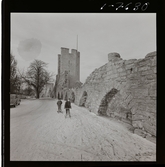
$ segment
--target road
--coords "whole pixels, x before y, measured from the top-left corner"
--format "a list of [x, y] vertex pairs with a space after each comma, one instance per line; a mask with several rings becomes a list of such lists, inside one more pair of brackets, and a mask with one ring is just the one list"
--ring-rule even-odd
[[[98, 116], [90, 112], [85, 108], [72, 104], [71, 118], [65, 118], [65, 113], [57, 113], [56, 99], [23, 99], [20, 106], [15, 108], [11, 108], [10, 113], [10, 160], [23, 161], [156, 161], [156, 144], [153, 143], [137, 135], [130, 132], [127, 128], [117, 121]], [[64, 108], [64, 102], [63, 100], [62, 108]]]

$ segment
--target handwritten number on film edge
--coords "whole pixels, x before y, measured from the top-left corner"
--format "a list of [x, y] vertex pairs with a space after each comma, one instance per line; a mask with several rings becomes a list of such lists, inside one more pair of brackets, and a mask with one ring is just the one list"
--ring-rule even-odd
[[[147, 2], [142, 5], [142, 3], [140, 2], [138, 2], [134, 4], [133, 10], [136, 11], [140, 9], [143, 11], [147, 10], [148, 6], [149, 6], [149, 2]], [[126, 10], [127, 10], [131, 9], [129, 5], [130, 5], [133, 3], [131, 2], [126, 5], [125, 4], [125, 8], [124, 7], [124, 3], [122, 2], [117, 2], [116, 4], [120, 5], [117, 7], [116, 8], [117, 11], [119, 8], [123, 8]], [[101, 10], [105, 9], [104, 8], [107, 4], [106, 3], [104, 4], [103, 5], [100, 9]], [[113, 7], [116, 5], [110, 4], [112, 5], [108, 5], [108, 7]]]
[[132, 2], [128, 3], [125, 7], [125, 10], [128, 10], [130, 8], [128, 6], [133, 3]]
[[141, 5], [140, 1], [139, 3], [138, 1], [135, 5], [135, 9], [134, 7], [133, 10], [137, 11]]
[[141, 8], [142, 11], [144, 11], [148, 8], [149, 4], [149, 2], [148, 2], [144, 4]]
[[115, 4], [121, 4], [118, 6], [119, 7], [115, 9], [118, 10], [119, 8], [123, 8], [124, 6], [123, 7], [124, 3], [122, 2], [118, 2]]

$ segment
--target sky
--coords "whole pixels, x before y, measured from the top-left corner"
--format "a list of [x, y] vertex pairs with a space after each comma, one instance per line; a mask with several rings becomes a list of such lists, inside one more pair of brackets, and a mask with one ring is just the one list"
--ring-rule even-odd
[[77, 34], [78, 36], [78, 50], [80, 53], [80, 80], [83, 84], [86, 79], [95, 69], [100, 67], [108, 62], [108, 54], [112, 52], [116, 52], [120, 54], [121, 58], [125, 60], [132, 59], [138, 59], [143, 58], [150, 52], [156, 51], [156, 14], [152, 13], [81, 13], [11, 13], [11, 46], [10, 51], [15, 57], [17, 61], [17, 65], [20, 70], [26, 70], [30, 63], [37, 59], [48, 63], [48, 71], [55, 73], [56, 75], [58, 66], [57, 61], [58, 56], [61, 52], [61, 47], [72, 49], [77, 49]]

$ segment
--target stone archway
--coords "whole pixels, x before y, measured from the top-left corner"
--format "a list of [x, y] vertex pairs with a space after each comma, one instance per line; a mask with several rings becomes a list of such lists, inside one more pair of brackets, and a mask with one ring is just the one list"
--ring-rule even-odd
[[67, 92], [66, 92], [64, 101], [65, 100], [69, 99], [68, 98]]
[[113, 88], [114, 89], [110, 89], [112, 90], [106, 94], [101, 101], [98, 111], [98, 114], [101, 115], [107, 115], [108, 104], [110, 103], [112, 99], [118, 91], [117, 89]]
[[132, 124], [132, 113], [131, 111], [125, 103], [124, 105], [124, 100], [121, 96], [120, 91], [114, 88], [106, 94], [101, 101], [98, 111], [99, 116], [100, 115], [103, 115], [108, 116], [114, 118], [114, 117], [126, 123], [131, 124]]
[[73, 91], [71, 94], [71, 102], [74, 103], [75, 101], [75, 95]]
[[80, 106], [84, 106], [85, 108], [85, 105], [88, 95], [86, 91], [84, 91], [80, 100], [79, 105]]
[[59, 92], [58, 93], [58, 99], [60, 99], [61, 98]]

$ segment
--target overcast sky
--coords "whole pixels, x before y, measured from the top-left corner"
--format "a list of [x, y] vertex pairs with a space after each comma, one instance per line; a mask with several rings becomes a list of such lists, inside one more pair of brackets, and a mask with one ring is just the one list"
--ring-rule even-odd
[[34, 59], [38, 59], [48, 63], [48, 70], [57, 74], [57, 58], [61, 51], [61, 47], [72, 49], [76, 49], [76, 44], [77, 36], [78, 34], [78, 50], [80, 53], [80, 81], [84, 83], [86, 79], [92, 71], [108, 62], [108, 53], [114, 52], [118, 52], [123, 60], [144, 58], [149, 52], [156, 51], [156, 14], [152, 13], [123, 14], [121, 13], [11, 13], [11, 52], [15, 57], [18, 63], [18, 67], [25, 70]]

